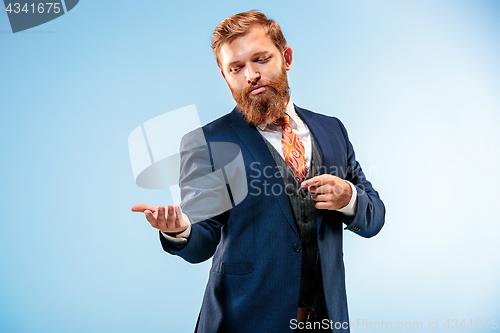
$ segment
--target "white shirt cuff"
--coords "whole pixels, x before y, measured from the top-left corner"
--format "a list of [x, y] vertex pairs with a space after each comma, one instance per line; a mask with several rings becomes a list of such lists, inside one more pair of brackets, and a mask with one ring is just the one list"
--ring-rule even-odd
[[174, 237], [172, 236], [170, 236], [162, 232], [161, 233], [167, 240], [175, 244], [182, 244], [186, 242], [187, 242], [187, 238], [190, 236], [191, 230], [191, 224], [189, 224], [188, 228], [182, 232], [178, 234]]
[[357, 202], [357, 191], [355, 185], [348, 181], [346, 182], [351, 186], [352, 192], [351, 198], [349, 202], [346, 206], [342, 208], [337, 210], [337, 211], [342, 213], [346, 215], [347, 216], [353, 216], [356, 214]]

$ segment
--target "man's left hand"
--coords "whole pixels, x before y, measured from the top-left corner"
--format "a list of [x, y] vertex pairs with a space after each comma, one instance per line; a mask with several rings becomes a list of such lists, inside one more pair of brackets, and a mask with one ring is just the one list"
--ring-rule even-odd
[[319, 176], [314, 177], [302, 182], [301, 187], [306, 188], [312, 193], [311, 199], [315, 201], [315, 207], [319, 209], [338, 210], [348, 205], [352, 195], [352, 189], [348, 182], [338, 177], [328, 174], [324, 174]]

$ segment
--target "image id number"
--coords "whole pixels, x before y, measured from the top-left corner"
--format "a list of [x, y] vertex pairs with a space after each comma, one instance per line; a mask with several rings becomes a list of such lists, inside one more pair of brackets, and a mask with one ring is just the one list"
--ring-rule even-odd
[[473, 320], [468, 320], [470, 321], [463, 320], [463, 321], [459, 323], [458, 319], [454, 319], [452, 320], [448, 319], [445, 323], [444, 326], [445, 328], [450, 329], [467, 328], [474, 329], [474, 328], [478, 330], [483, 328], [486, 329], [490, 328], [492, 329], [496, 329], [499, 327], [497, 321], [497, 319], [479, 319], [474, 322]]
[[5, 10], [9, 13], [16, 13], [14, 14], [23, 13], [40, 13], [38, 14], [48, 13], [52, 12], [58, 14], [61, 10], [60, 3], [39, 3], [37, 6], [33, 3], [30, 5], [26, 2], [22, 8], [20, 3], [9, 3]]

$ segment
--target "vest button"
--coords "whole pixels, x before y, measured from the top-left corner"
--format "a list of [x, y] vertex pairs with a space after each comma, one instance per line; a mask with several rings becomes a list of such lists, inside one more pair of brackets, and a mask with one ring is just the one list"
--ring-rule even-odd
[[301, 245], [296, 243], [293, 245], [293, 251], [297, 253], [299, 253], [301, 250]]
[[302, 199], [303, 199], [307, 198], [308, 192], [307, 194], [308, 190], [305, 188], [299, 188], [298, 192], [298, 196]]

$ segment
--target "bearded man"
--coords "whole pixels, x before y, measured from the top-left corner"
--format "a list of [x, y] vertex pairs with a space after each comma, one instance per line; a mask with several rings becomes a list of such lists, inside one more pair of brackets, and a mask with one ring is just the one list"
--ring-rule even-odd
[[[141, 204], [133, 206], [132, 211], [143, 212], [153, 227], [160, 230], [160, 240], [165, 251], [194, 264], [214, 257], [197, 325], [196, 332], [291, 332], [295, 330], [349, 332], [341, 233], [346, 229], [366, 238], [376, 235], [384, 224], [385, 208], [377, 193], [363, 173], [342, 123], [336, 118], [312, 112], [294, 105], [289, 92], [287, 73], [292, 67], [293, 53], [276, 22], [256, 10], [228, 17], [214, 31], [212, 46], [223, 77], [227, 83], [237, 104], [233, 111], [203, 127], [203, 134], [207, 142], [228, 142], [238, 146], [244, 160], [247, 186], [252, 189], [244, 200], [228, 211], [196, 223], [176, 205], [153, 207]], [[198, 171], [195, 154], [185, 153], [181, 158], [181, 188], [186, 179]], [[284, 188], [292, 190], [270, 192], [269, 188]], [[267, 172], [271, 168], [279, 172]], [[211, 169], [216, 170], [212, 161]]]

